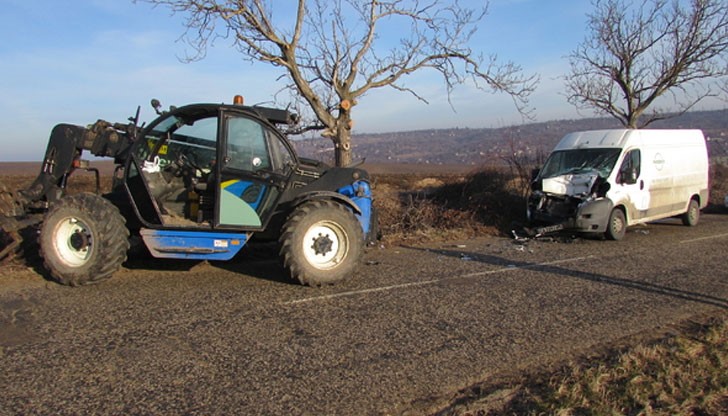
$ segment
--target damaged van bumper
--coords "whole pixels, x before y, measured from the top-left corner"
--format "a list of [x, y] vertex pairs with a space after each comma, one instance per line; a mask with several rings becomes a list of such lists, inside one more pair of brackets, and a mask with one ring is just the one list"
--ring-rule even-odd
[[606, 198], [594, 198], [586, 199], [572, 196], [554, 195], [536, 191], [529, 197], [527, 215], [533, 233], [540, 235], [562, 231], [572, 231], [582, 233], [604, 233], [607, 228], [610, 214], [613, 208], [613, 202]]

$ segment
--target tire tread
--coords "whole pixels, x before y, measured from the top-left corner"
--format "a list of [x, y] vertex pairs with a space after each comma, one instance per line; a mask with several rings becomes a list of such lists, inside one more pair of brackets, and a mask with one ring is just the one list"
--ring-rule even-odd
[[[89, 193], [81, 193], [62, 198], [59, 202], [55, 204], [47, 214], [41, 230], [40, 241], [40, 252], [45, 267], [53, 279], [64, 285], [77, 286], [95, 283], [110, 278], [126, 260], [129, 247], [129, 234], [125, 220], [117, 208], [109, 201], [95, 194]], [[54, 255], [52, 245], [45, 241], [51, 231], [46, 231], [46, 227], [54, 227], [47, 222], [58, 215], [63, 215], [63, 211], [76, 211], [86, 215], [92, 222], [97, 234], [94, 242], [96, 251], [94, 262], [87, 267], [81, 267], [75, 270], [57, 266], [53, 260]]]
[[363, 233], [359, 224], [353, 213], [339, 203], [327, 200], [315, 200], [303, 204], [292, 211], [284, 226], [279, 239], [280, 245], [280, 255], [284, 267], [287, 271], [291, 278], [298, 280], [301, 284], [318, 287], [324, 284], [331, 284], [345, 277], [334, 277], [328, 278], [315, 275], [307, 271], [298, 252], [296, 234], [308, 217], [317, 211], [338, 210], [348, 217], [354, 225], [349, 243], [352, 247], [352, 255], [355, 256], [353, 267], [359, 264], [363, 250]]

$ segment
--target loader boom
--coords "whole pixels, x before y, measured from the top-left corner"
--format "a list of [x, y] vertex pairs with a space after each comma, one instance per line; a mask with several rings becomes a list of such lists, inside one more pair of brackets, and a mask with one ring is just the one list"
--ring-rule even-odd
[[19, 191], [19, 197], [22, 203], [30, 204], [43, 200], [52, 203], [58, 200], [63, 194], [67, 177], [76, 168], [80, 165], [81, 155], [84, 150], [89, 150], [94, 156], [120, 158], [127, 152], [134, 139], [126, 132], [128, 125], [112, 124], [100, 119], [89, 128], [67, 124], [56, 125], [52, 130], [39, 175], [28, 189]]

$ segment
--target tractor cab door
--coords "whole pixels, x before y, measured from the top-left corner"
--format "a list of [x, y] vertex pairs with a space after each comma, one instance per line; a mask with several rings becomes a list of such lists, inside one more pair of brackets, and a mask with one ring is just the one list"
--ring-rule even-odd
[[202, 190], [212, 172], [217, 153], [218, 122], [219, 112], [215, 109], [193, 108], [185, 112], [170, 113], [159, 118], [146, 131], [144, 138], [136, 143], [126, 170], [126, 182], [129, 195], [144, 227], [157, 228], [212, 228], [210, 219], [212, 214], [204, 216], [199, 204]]
[[230, 111], [222, 113], [220, 117], [221, 122], [215, 185], [216, 202], [215, 217], [215, 228], [234, 229], [240, 228], [253, 231], [262, 229], [272, 215], [277, 202], [292, 171], [294, 164], [293, 154], [277, 131], [270, 125], [248, 114]]

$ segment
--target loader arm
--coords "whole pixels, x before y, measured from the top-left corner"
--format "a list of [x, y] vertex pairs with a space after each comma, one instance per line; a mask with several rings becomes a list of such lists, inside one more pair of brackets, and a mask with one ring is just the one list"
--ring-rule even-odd
[[52, 203], [58, 200], [63, 194], [67, 177], [79, 165], [82, 152], [86, 150], [95, 156], [104, 157], [112, 157], [120, 160], [128, 150], [133, 140], [126, 130], [128, 125], [113, 124], [100, 120], [88, 128], [67, 124], [56, 125], [52, 130], [39, 175], [28, 189], [19, 191], [19, 198], [22, 204], [30, 204], [43, 200]]

